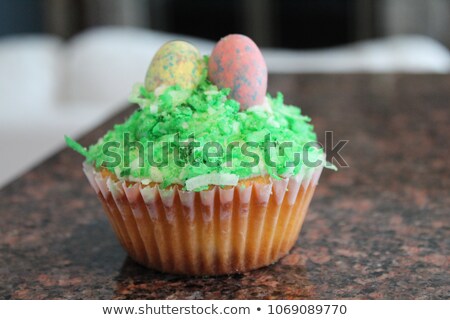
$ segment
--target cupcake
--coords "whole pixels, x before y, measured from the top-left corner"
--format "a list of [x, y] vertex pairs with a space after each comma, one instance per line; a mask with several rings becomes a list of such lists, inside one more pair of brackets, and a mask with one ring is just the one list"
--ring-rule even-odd
[[184, 41], [173, 41], [165, 44], [155, 55], [146, 74], [145, 83], [134, 85], [130, 98], [137, 106], [135, 111], [124, 123], [116, 125], [95, 144], [86, 149], [66, 136], [67, 144], [86, 158], [82, 168], [99, 199], [119, 241], [132, 259], [144, 266], [167, 273], [194, 275], [213, 275], [239, 273], [270, 265], [288, 253], [296, 241], [322, 170], [327, 165], [324, 152], [317, 144], [310, 118], [301, 114], [300, 108], [284, 104], [281, 92], [274, 97], [267, 94], [267, 68], [261, 53], [252, 40], [242, 35], [229, 35], [218, 42], [210, 56], [202, 56], [194, 46]]

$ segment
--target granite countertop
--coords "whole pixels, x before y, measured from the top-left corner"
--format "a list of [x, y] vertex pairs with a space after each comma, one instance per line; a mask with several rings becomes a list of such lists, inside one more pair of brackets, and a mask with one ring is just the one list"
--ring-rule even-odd
[[[341, 153], [350, 166], [337, 172], [327, 171], [323, 174], [298, 241], [291, 253], [272, 266], [240, 275], [199, 278], [168, 275], [145, 269], [129, 259], [115, 238], [99, 202], [81, 170], [82, 157], [65, 148], [0, 191], [0, 299], [7, 299], [331, 299], [338, 298], [399, 299], [450, 299], [450, 174], [448, 162], [450, 143], [450, 75], [275, 75], [270, 78], [270, 92], [283, 91], [287, 102], [301, 106], [304, 112], [312, 117], [320, 140], [324, 140], [324, 131], [334, 131], [334, 144], [339, 140], [350, 140]], [[129, 108], [82, 139], [83, 144], [94, 142], [114, 123], [122, 120], [133, 108]]]

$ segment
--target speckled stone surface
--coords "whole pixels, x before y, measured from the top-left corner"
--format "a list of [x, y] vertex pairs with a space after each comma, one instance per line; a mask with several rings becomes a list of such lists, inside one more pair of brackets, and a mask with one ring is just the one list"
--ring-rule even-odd
[[[360, 299], [450, 299], [450, 172], [449, 168], [450, 130], [450, 76], [426, 75], [304, 75], [300, 76], [271, 76], [269, 92], [283, 91], [287, 102], [301, 106], [306, 114], [312, 117], [321, 142], [325, 131], [334, 131], [335, 144], [340, 139], [350, 140], [341, 153], [350, 166], [336, 173], [327, 171], [322, 176], [301, 234], [291, 254], [272, 266], [241, 275], [201, 278], [192, 278], [162, 274], [141, 267], [130, 260], [115, 238], [99, 203], [81, 170], [82, 157], [66, 149], [46, 161], [0, 191], [0, 299], [302, 299], [343, 298]], [[91, 143], [115, 122], [121, 121], [128, 110], [82, 139], [83, 144]]]

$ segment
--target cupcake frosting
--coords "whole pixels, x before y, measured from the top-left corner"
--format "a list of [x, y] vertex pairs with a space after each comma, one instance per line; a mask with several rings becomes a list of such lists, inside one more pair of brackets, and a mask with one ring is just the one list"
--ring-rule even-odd
[[304, 167], [312, 167], [324, 164], [324, 151], [316, 145], [316, 135], [310, 122], [310, 118], [301, 114], [300, 108], [284, 104], [282, 94], [278, 93], [276, 97], [267, 96], [263, 104], [239, 112], [239, 103], [228, 97], [229, 89], [219, 89], [205, 78], [195, 90], [188, 90], [175, 86], [157, 89], [153, 92], [147, 91], [143, 85], [136, 84], [129, 100], [141, 106], [124, 123], [116, 125], [95, 144], [86, 149], [71, 139], [66, 137], [68, 145], [86, 157], [86, 161], [115, 173], [119, 179], [148, 183], [153, 182], [161, 183], [163, 188], [175, 184], [181, 185], [188, 189], [195, 189], [211, 185], [235, 185], [238, 180], [261, 175], [268, 175], [277, 179], [297, 174]]
[[[66, 136], [67, 145], [85, 156], [87, 163], [115, 174], [119, 180], [139, 182], [143, 184], [158, 183], [162, 189], [176, 184], [187, 190], [203, 190], [211, 185], [234, 186], [241, 180], [259, 176], [269, 176], [274, 179], [282, 179], [319, 166], [332, 167], [325, 162], [324, 151], [319, 147], [309, 117], [302, 115], [300, 108], [284, 104], [281, 92], [274, 97], [268, 95], [258, 98], [265, 91], [265, 64], [259, 50], [250, 39], [239, 35], [231, 35], [221, 40], [212, 54], [211, 59], [194, 54], [196, 49], [189, 44], [181, 42], [169, 42], [160, 49], [153, 60], [146, 77], [146, 83], [134, 85], [129, 101], [139, 106], [129, 118], [109, 131], [95, 144], [85, 148]], [[195, 77], [187, 77], [186, 70], [191, 70]], [[207, 71], [214, 67], [213, 77]], [[215, 84], [209, 80], [215, 78]]]

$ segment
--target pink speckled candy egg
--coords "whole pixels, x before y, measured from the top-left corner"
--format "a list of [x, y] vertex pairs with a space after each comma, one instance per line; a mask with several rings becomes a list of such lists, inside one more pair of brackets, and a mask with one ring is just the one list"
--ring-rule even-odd
[[214, 48], [210, 57], [208, 67], [208, 76], [210, 80], [220, 88], [231, 88], [230, 96], [241, 104], [241, 110], [263, 103], [267, 88], [267, 67], [264, 59], [258, 47], [251, 39], [246, 36], [238, 34], [232, 34], [221, 39]]

